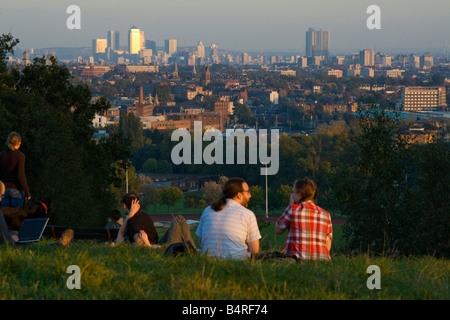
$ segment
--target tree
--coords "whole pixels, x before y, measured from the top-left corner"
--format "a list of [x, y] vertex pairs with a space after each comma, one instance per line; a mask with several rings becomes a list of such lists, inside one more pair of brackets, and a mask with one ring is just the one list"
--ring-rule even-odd
[[288, 185], [281, 185], [278, 189], [276, 193], [277, 195], [277, 199], [279, 199], [279, 208], [283, 208], [283, 209], [289, 206], [291, 193], [292, 191], [292, 186]]
[[254, 125], [256, 120], [253, 116], [251, 109], [247, 106], [242, 104], [236, 104], [234, 110], [234, 115], [238, 115], [239, 123], [243, 124]]
[[336, 181], [336, 197], [341, 210], [349, 215], [346, 233], [353, 241], [354, 248], [358, 247], [363, 250], [369, 249], [379, 253], [390, 253], [396, 245], [396, 240], [400, 238], [398, 230], [404, 226], [408, 217], [402, 204], [407, 192], [405, 182], [408, 154], [407, 142], [399, 135], [401, 127], [398, 115], [393, 115], [383, 110], [373, 107], [366, 111], [359, 111], [358, 116], [358, 121], [361, 131], [355, 138], [356, 145], [352, 153], [354, 162], [339, 171]]
[[431, 78], [433, 85], [438, 86], [442, 86], [444, 84], [445, 80], [445, 76], [444, 76], [439, 73], [434, 73]]
[[200, 195], [193, 193], [195, 194], [190, 194], [186, 195], [184, 203], [184, 208], [188, 208], [192, 209], [192, 212], [194, 212], [194, 209], [199, 209], [207, 207], [206, 202], [204, 199], [202, 199]]
[[0, 40], [0, 88], [1, 92], [0, 107], [0, 137], [5, 137], [12, 131], [18, 131], [22, 136], [22, 150], [27, 157], [26, 172], [33, 199], [37, 200], [42, 197], [52, 197], [54, 204], [54, 213], [50, 216], [52, 223], [78, 226], [103, 225], [108, 212], [117, 206], [117, 196], [109, 190], [121, 181], [116, 170], [116, 164], [132, 156], [126, 138], [119, 134], [108, 139], [94, 140], [92, 122], [96, 113], [102, 113], [110, 107], [110, 103], [103, 98], [92, 104], [89, 86], [74, 83], [74, 79], [67, 68], [58, 64], [56, 58], [38, 58], [20, 72], [16, 69], [6, 68], [6, 54], [10, 53], [17, 43], [11, 35], [1, 35]]
[[210, 205], [215, 201], [221, 197], [223, 187], [228, 180], [228, 178], [224, 176], [220, 176], [218, 182], [213, 181], [209, 181], [205, 182], [201, 190], [203, 194], [203, 197], [208, 205]]
[[139, 118], [132, 113], [126, 114], [125, 112], [121, 112], [119, 123], [119, 132], [122, 132], [124, 136], [129, 138], [131, 142], [131, 146], [133, 150], [140, 149], [144, 147], [146, 140], [143, 134], [143, 130], [142, 125]]
[[146, 187], [143, 189], [142, 196], [142, 205], [144, 208], [148, 208], [149, 206], [153, 206], [153, 210], [155, 214], [157, 204], [160, 203], [162, 194], [161, 189], [159, 189], [154, 186], [149, 186], [151, 187]]
[[258, 185], [252, 185], [254, 186], [250, 186], [251, 196], [251, 198], [249, 203], [249, 207], [252, 211], [261, 210], [265, 208], [265, 193], [262, 187]]
[[448, 230], [450, 230], [450, 200], [449, 196], [450, 176], [450, 144], [439, 139], [432, 143], [416, 146], [411, 150], [414, 150], [414, 163], [417, 169], [417, 174], [415, 178], [412, 174], [411, 180], [415, 183], [409, 198], [405, 199], [408, 205], [409, 214], [412, 218], [410, 229], [418, 231], [414, 232], [409, 232], [403, 235], [404, 241], [410, 252], [433, 255], [440, 257], [450, 257], [450, 240], [448, 236]]
[[150, 158], [146, 160], [142, 166], [141, 171], [147, 173], [153, 173], [157, 172], [158, 165], [158, 161], [154, 158]]
[[175, 207], [183, 198], [184, 197], [183, 193], [179, 188], [170, 186], [166, 188], [161, 191], [161, 203], [167, 205], [169, 210], [172, 205], [175, 209]]

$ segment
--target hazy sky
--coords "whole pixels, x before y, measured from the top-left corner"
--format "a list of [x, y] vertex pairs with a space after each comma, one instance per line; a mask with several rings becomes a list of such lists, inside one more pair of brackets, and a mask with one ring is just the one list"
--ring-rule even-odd
[[[120, 46], [127, 44], [127, 32], [133, 24], [145, 32], [145, 38], [155, 40], [158, 46], [163, 46], [165, 39], [178, 39], [178, 47], [191, 46], [201, 41], [207, 47], [216, 42], [221, 49], [255, 52], [279, 51], [305, 53], [305, 32], [309, 27], [319, 28], [330, 31], [330, 47], [332, 54], [352, 53], [365, 48], [372, 48], [377, 51], [386, 51], [393, 49], [408, 51], [413, 48], [429, 50], [433, 53], [443, 52], [446, 42], [450, 37], [450, 0], [429, 0], [425, 1], [409, 0], [224, 0], [18, 0], [0, 0], [0, 34], [11, 32], [20, 42], [19, 47], [23, 49], [53, 47], [70, 47], [91, 46], [92, 38], [106, 38], [106, 30], [115, 30], [120, 32]], [[81, 10], [81, 30], [69, 30], [66, 26], [66, 22], [70, 15], [65, 12], [70, 5], [78, 5]], [[381, 10], [381, 30], [369, 30], [366, 26], [366, 22], [370, 15], [365, 12], [370, 5], [378, 5]]]

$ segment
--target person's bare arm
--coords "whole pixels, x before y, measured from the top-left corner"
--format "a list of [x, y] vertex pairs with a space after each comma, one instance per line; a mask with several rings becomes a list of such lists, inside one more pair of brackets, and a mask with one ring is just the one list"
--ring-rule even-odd
[[275, 226], [275, 230], [276, 234], [282, 234], [287, 230], [289, 229], [289, 225], [287, 228], [284, 228], [286, 229], [280, 228], [278, 221], [278, 219]]
[[248, 243], [247, 242], [248, 247], [248, 251], [252, 254], [256, 254], [259, 253], [260, 246], [259, 241], [259, 239]]

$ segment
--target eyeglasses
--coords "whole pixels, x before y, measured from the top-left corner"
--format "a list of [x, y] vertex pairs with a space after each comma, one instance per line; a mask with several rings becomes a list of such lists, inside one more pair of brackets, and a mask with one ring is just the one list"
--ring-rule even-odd
[[251, 193], [250, 189], [246, 190], [241, 191], [244, 193], [246, 192], [247, 193]]

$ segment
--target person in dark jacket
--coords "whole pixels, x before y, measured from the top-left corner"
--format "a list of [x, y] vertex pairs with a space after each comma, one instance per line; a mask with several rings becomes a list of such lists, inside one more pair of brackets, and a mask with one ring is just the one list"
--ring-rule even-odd
[[25, 173], [25, 156], [19, 149], [21, 145], [21, 137], [19, 133], [15, 132], [11, 132], [7, 140], [8, 148], [0, 153], [0, 180], [2, 180], [6, 187], [5, 193], [1, 202], [1, 207], [22, 207], [25, 199], [29, 200], [31, 197]]

